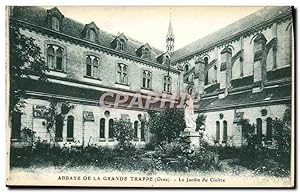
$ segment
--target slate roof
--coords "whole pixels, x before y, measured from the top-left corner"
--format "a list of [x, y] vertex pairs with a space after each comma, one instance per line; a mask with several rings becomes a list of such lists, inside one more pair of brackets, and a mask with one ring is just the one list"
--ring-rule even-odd
[[252, 93], [252, 89], [246, 92], [239, 93], [237, 94], [231, 93], [227, 96], [224, 98], [219, 99], [218, 96], [211, 98], [202, 98], [200, 102], [200, 107], [199, 111], [203, 111], [211, 109], [218, 109], [225, 108], [231, 106], [238, 106], [245, 105], [253, 103], [262, 102], [268, 102], [276, 100], [284, 99], [288, 99], [291, 95], [291, 86], [289, 85], [283, 85], [285, 86], [281, 86], [274, 88], [267, 88], [260, 92], [256, 93]]
[[[23, 79], [21, 85], [26, 91], [29, 97], [31, 91], [35, 93], [35, 94], [40, 93], [48, 93], [43, 97], [49, 97], [53, 96], [62, 95], [62, 90], [64, 91], [63, 95], [68, 97], [72, 97], [74, 99], [84, 100], [89, 103], [98, 104], [101, 97], [106, 92], [104, 91], [95, 90], [90, 88], [84, 88], [66, 85], [58, 83], [48, 81], [42, 82], [38, 80], [30, 79]], [[121, 107], [131, 109], [130, 104], [132, 100], [136, 100], [135, 96], [128, 95], [128, 100], [118, 106]], [[105, 97], [103, 102], [106, 104], [114, 104], [116, 100], [117, 94], [112, 91], [115, 95], [109, 97]], [[150, 109], [161, 109], [161, 102], [159, 99], [157, 102], [149, 104]], [[164, 108], [169, 107], [172, 103], [168, 100], [164, 102]], [[134, 104], [131, 108], [139, 109], [144, 111], [148, 109], [138, 108], [138, 104]], [[147, 103], [145, 97], [141, 99], [144, 108]], [[175, 106], [181, 101], [175, 101]]]
[[278, 16], [286, 13], [292, 10], [292, 7], [285, 6], [283, 7], [280, 6], [276, 7], [265, 7], [227, 26], [219, 30], [191, 43], [186, 46], [175, 51], [172, 55], [172, 62], [175, 62], [180, 59], [184, 57], [188, 56], [205, 49], [222, 40], [235, 35], [249, 28], [251, 28], [265, 21], [269, 20]]
[[[16, 19], [24, 21], [38, 26], [45, 27], [47, 26], [46, 20], [47, 14], [47, 10], [43, 8], [34, 6], [17, 6], [13, 8], [13, 13], [12, 17]], [[61, 28], [60, 32], [70, 36], [82, 39], [81, 33], [83, 30], [86, 24], [83, 24], [65, 16], [62, 22]], [[108, 48], [112, 48], [111, 43], [117, 36], [102, 30], [100, 25], [98, 28], [100, 28], [98, 36], [98, 45], [104, 46]], [[126, 50], [124, 52], [130, 55], [137, 56], [135, 51], [139, 48], [146, 44], [125, 35], [128, 38]], [[151, 61], [157, 63], [156, 57], [160, 55], [165, 52], [151, 46]]]

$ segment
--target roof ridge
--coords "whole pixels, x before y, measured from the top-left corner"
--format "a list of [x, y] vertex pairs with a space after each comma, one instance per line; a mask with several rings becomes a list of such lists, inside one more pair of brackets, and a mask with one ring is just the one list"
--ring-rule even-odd
[[[72, 25], [76, 25], [77, 30], [83, 30], [84, 28], [88, 23], [83, 23], [79, 21], [64, 15], [64, 19], [63, 22], [69, 22], [71, 26]], [[50, 7], [50, 6], [46, 8], [41, 6], [14, 6], [16, 7], [20, 7], [21, 9], [26, 8], [31, 8], [29, 9], [35, 10], [42, 13], [43, 14], [47, 14], [46, 12], [49, 10], [53, 9], [55, 7]], [[99, 28], [99, 32], [108, 38], [112, 38], [113, 39], [117, 37], [119, 35], [109, 32], [108, 30], [104, 29], [100, 26]], [[129, 36], [128, 36], [123, 32], [124, 35], [128, 38], [130, 43], [135, 47], [140, 47], [143, 45], [145, 45], [145, 43], [144, 43]], [[156, 56], [164, 52], [163, 51], [151, 45], [149, 45], [153, 48], [153, 52]], [[73, 32], [72, 36], [78, 36], [81, 34], [74, 34]], [[34, 23], [33, 21], [29, 20], [27, 22]], [[107, 47], [108, 46], [104, 44], [103, 46]], [[99, 38], [99, 41], [102, 41], [103, 37], [101, 40]], [[92, 21], [89, 23], [94, 22], [94, 23], [96, 22]], [[75, 30], [76, 32], [76, 29], [72, 29]], [[104, 41], [108, 41], [106, 40], [104, 40]]]
[[[263, 17], [265, 22], [266, 21], [282, 14], [282, 10], [286, 12], [287, 12], [289, 7], [291, 6], [266, 6], [246, 16], [239, 19], [234, 22], [227, 25], [211, 33], [207, 34], [196, 40], [174, 51], [173, 56], [173, 61], [177, 61], [186, 56], [192, 55], [193, 54], [205, 47], [208, 47], [220, 40], [221, 38], [220, 36], [216, 37], [217, 40], [214, 40], [211, 42], [208, 41], [211, 39], [220, 33], [224, 31], [227, 32], [225, 36], [222, 36], [222, 40], [228, 37], [233, 36], [242, 31], [249, 28], [261, 23], [261, 21], [257, 21], [258, 19]], [[236, 27], [236, 25], [245, 23], [245, 21], [250, 20], [253, 18], [255, 18], [253, 22], [249, 25], [244, 28], [242, 26], [239, 30], [233, 31], [232, 32], [232, 28]], [[194, 51], [192, 52], [188, 51], [187, 50], [185, 54], [184, 51], [188, 49]], [[272, 11], [276, 12], [271, 16], [270, 16], [271, 11]], [[191, 47], [195, 47], [195, 49], [190, 49]]]

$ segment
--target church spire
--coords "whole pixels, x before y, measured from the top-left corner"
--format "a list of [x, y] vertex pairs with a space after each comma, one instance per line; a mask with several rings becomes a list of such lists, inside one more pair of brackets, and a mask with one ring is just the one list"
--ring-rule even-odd
[[171, 9], [170, 12], [170, 16], [169, 25], [168, 32], [166, 38], [166, 46], [167, 52], [171, 55], [174, 51], [174, 45], [175, 37], [173, 33], [173, 30], [171, 20]]

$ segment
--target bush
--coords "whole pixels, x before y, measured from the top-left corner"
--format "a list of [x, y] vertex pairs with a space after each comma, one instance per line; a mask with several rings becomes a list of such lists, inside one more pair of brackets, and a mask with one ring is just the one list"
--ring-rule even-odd
[[122, 171], [138, 171], [145, 172], [149, 174], [159, 171], [166, 171], [170, 170], [174, 171], [203, 170], [216, 170], [219, 166], [219, 162], [217, 153], [209, 150], [202, 144], [198, 149], [191, 150], [189, 144], [185, 142], [181, 137], [169, 143], [166, 142], [156, 147], [154, 151], [146, 151], [143, 149], [136, 149], [133, 145], [125, 146], [117, 146], [116, 148], [112, 149], [105, 147], [92, 145], [84, 147], [61, 147], [38, 141], [34, 146], [18, 148], [11, 147], [11, 167], [29, 167], [31, 166], [46, 167], [50, 166], [63, 167], [92, 166], [105, 169], [110, 169]]
[[247, 132], [246, 139], [247, 143], [242, 146], [240, 154], [239, 153], [240, 163], [244, 166], [253, 169], [256, 174], [260, 174], [261, 173], [269, 175], [278, 176], [285, 176], [289, 175], [290, 170], [291, 154], [291, 131], [289, 125], [286, 121], [276, 118], [272, 121], [272, 125], [274, 130], [273, 136], [273, 140], [271, 144], [265, 143], [264, 140], [259, 140], [257, 135], [252, 132]]
[[197, 148], [191, 149], [189, 144], [185, 142], [183, 138], [178, 138], [170, 143], [166, 143], [163, 145], [161, 150], [158, 150], [158, 155], [161, 155], [161, 158], [167, 169], [179, 171], [196, 170], [204, 171], [209, 170], [219, 170], [220, 166], [218, 155], [217, 153], [208, 149], [205, 143], [200, 143], [200, 146]]
[[168, 108], [160, 112], [150, 111], [149, 113], [150, 117], [149, 124], [150, 132], [155, 135], [157, 144], [163, 144], [164, 142], [171, 143], [175, 138], [179, 137], [180, 131], [183, 131], [185, 127], [184, 112], [174, 108], [175, 109], [173, 109]]
[[117, 139], [118, 143], [118, 147], [121, 151], [123, 148], [125, 152], [125, 149], [131, 148], [132, 144], [132, 141], [134, 137], [134, 129], [132, 128], [132, 124], [128, 119], [128, 121], [121, 119], [114, 121], [113, 128], [113, 136]]

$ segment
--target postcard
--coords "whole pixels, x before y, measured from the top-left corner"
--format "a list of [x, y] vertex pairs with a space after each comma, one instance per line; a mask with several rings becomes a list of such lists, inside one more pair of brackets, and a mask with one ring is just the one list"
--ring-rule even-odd
[[6, 95], [8, 99], [6, 105], [6, 169], [6, 186], [135, 187], [160, 188], [167, 187], [220, 188], [295, 188], [295, 118], [294, 7], [288, 6], [236, 7], [186, 6], [6, 6], [6, 56]]

